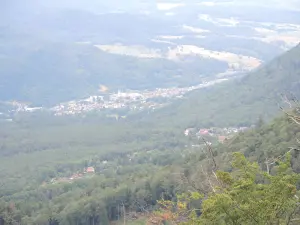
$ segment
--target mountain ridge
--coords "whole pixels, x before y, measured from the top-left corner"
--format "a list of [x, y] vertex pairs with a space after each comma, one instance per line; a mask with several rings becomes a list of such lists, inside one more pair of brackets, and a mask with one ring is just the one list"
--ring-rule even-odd
[[[190, 126], [194, 125], [203, 126], [212, 126], [218, 124], [219, 126], [240, 125], [252, 125], [259, 117], [264, 115], [265, 119], [272, 118], [279, 110], [279, 105], [283, 103], [280, 98], [281, 95], [294, 95], [299, 98], [300, 96], [300, 84], [299, 80], [300, 74], [300, 43], [298, 45], [282, 55], [245, 76], [239, 79], [210, 88], [193, 92], [185, 99], [177, 102], [166, 108], [157, 111], [151, 115], [152, 120], [158, 120], [163, 124], [167, 121], [183, 126]], [[145, 121], [151, 119], [146, 116], [141, 120]]]

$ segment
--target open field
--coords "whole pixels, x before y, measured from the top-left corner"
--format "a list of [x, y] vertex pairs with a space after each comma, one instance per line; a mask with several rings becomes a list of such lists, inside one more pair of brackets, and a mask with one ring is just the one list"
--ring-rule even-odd
[[257, 67], [261, 64], [260, 60], [250, 56], [238, 55], [233, 53], [227, 52], [222, 52], [214, 51], [202, 48], [192, 45], [181, 45], [171, 48], [171, 47], [165, 52], [159, 49], [151, 49], [144, 46], [135, 46], [113, 45], [96, 45], [96, 47], [106, 52], [123, 55], [127, 55], [142, 58], [164, 58], [175, 61], [180, 60], [184, 56], [198, 56], [200, 57], [218, 59], [216, 60], [227, 62], [229, 67], [241, 70], [249, 70], [253, 69]]

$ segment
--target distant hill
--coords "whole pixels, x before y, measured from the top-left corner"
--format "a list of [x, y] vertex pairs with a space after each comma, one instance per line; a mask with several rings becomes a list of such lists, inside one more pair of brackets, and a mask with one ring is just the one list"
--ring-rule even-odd
[[267, 120], [279, 112], [279, 104], [282, 105], [281, 94], [300, 96], [300, 44], [289, 51], [253, 72], [240, 79], [214, 87], [193, 92], [188, 98], [175, 103], [169, 107], [160, 110], [151, 115], [151, 118], [146, 118], [161, 124], [174, 124], [182, 126], [191, 126], [195, 125], [202, 126], [211, 126], [216, 125], [220, 126], [239, 125], [246, 125], [253, 124], [261, 115]]
[[[227, 6], [201, 8], [201, 13], [206, 13], [214, 17], [230, 18], [235, 15], [242, 21], [240, 25], [233, 27], [222, 26], [198, 18], [199, 10], [191, 12], [192, 4], [198, 1], [191, 0], [191, 5], [187, 4], [186, 10], [179, 7], [176, 16], [168, 16], [163, 12], [152, 12], [156, 7], [156, 3], [149, 1], [132, 0], [125, 3], [117, 0], [105, 3], [94, 0], [88, 3], [82, 0], [70, 1], [44, 1], [30, 0], [25, 2], [19, 0], [5, 1], [0, 10], [0, 101], [14, 100], [31, 102], [35, 105], [51, 105], [79, 98], [83, 98], [96, 93], [100, 85], [106, 85], [110, 90], [123, 89], [149, 89], [163, 87], [186, 86], [200, 83], [203, 77], [217, 74], [227, 70], [228, 66], [219, 55], [221, 51], [246, 56], [251, 56], [263, 61], [269, 59], [282, 52], [281, 45], [262, 41], [253, 27], [262, 27], [261, 23], [250, 25], [242, 22], [250, 18], [239, 17], [240, 14], [253, 15], [252, 11], [244, 13], [240, 8], [233, 7], [232, 11], [227, 10]], [[159, 49], [163, 52], [184, 45], [194, 45], [189, 48], [184, 48], [184, 52], [190, 54], [179, 62], [163, 59], [144, 59], [106, 53], [99, 50], [93, 45], [117, 45], [131, 46], [135, 52], [135, 46], [143, 47], [148, 51]], [[295, 23], [298, 18], [294, 13], [284, 10], [282, 16]], [[202, 58], [200, 54], [207, 55], [202, 48], [212, 51], [214, 58]], [[193, 27], [197, 27], [209, 31], [205, 33], [205, 38], [200, 35]], [[144, 7], [153, 13], [140, 13]], [[124, 9], [127, 13], [120, 13], [119, 9]], [[267, 13], [256, 13], [260, 16]], [[191, 26], [193, 30], [185, 28]], [[198, 51], [197, 55], [191, 53]], [[287, 21], [280, 18], [281, 22]]]
[[[164, 59], [141, 59], [127, 56], [115, 55], [103, 52], [90, 44], [62, 43], [45, 42], [33, 39], [28, 42], [17, 43], [16, 41], [0, 43], [0, 101], [16, 100], [30, 102], [34, 104], [51, 105], [61, 102], [85, 97], [98, 93], [99, 85], [105, 85], [110, 89], [114, 90], [121, 89], [142, 89], [183, 85], [190, 85], [201, 81], [201, 74], [202, 76], [218, 73], [226, 70], [228, 64], [216, 60], [197, 57], [187, 62], [177, 62]], [[199, 70], [199, 74], [194, 73]]]
[[[0, 9], [0, 101], [14, 100], [31, 102], [35, 105], [53, 105], [58, 103], [88, 96], [97, 93], [100, 84], [105, 85], [111, 90], [124, 89], [141, 89], [195, 84], [200, 82], [203, 76], [214, 74], [225, 71], [228, 67], [226, 63], [213, 59], [193, 57], [183, 62], [179, 62], [163, 59], [140, 59], [134, 57], [108, 54], [93, 46], [100, 43], [112, 43], [119, 42], [131, 45], [146, 41], [150, 42], [151, 37], [162, 33], [169, 22], [156, 19], [142, 15], [110, 13], [106, 14], [94, 14], [88, 11], [71, 9], [49, 10], [37, 6], [31, 13], [29, 4], [25, 8], [12, 4], [6, 6], [7, 11]], [[15, 14], [21, 17], [10, 17]]]

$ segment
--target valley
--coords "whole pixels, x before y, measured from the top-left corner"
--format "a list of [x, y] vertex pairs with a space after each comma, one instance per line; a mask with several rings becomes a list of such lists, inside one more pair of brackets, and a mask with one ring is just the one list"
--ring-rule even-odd
[[[119, 89], [142, 90], [159, 88], [186, 87], [201, 83], [203, 79], [209, 78], [218, 74], [229, 72], [245, 73], [256, 69], [271, 59], [298, 44], [300, 40], [300, 22], [293, 10], [286, 8], [279, 9], [274, 6], [269, 9], [266, 14], [276, 13], [281, 20], [258, 13], [265, 9], [257, 1], [249, 5], [238, 4], [234, 1], [220, 1], [202, 2], [188, 1], [184, 3], [179, 1], [173, 2], [164, 1], [153, 4], [141, 4], [134, 1], [128, 5], [129, 9], [119, 10], [109, 10], [104, 13], [96, 13], [89, 7], [79, 11], [76, 7], [80, 4], [78, 0], [73, 9], [67, 10], [63, 7], [60, 11], [46, 4], [41, 10], [52, 9], [43, 14], [23, 14], [28, 16], [24, 21], [17, 19], [12, 22], [13, 26], [8, 29], [4, 19], [0, 25], [1, 31], [6, 33], [1, 38], [0, 50], [3, 64], [0, 68], [2, 82], [0, 92], [0, 101], [7, 101], [28, 102], [33, 105], [54, 106], [60, 103], [97, 95], [99, 83], [108, 86], [114, 93]], [[6, 87], [16, 85], [18, 89], [13, 91]], [[136, 3], [139, 9], [130, 8]], [[28, 29], [24, 30], [24, 24], [28, 25]], [[48, 85], [44, 85], [44, 76]], [[40, 30], [45, 35], [38, 35]], [[125, 7], [122, 3], [119, 8]], [[94, 8], [99, 9], [100, 4]], [[54, 87], [57, 91], [53, 92]], [[239, 13], [244, 10], [243, 14]]]
[[[26, 112], [28, 113], [42, 111], [52, 111], [54, 116], [85, 114], [90, 112], [105, 111], [106, 109], [108, 116], [110, 114], [109, 110], [114, 110], [118, 113], [128, 109], [128, 113], [136, 111], [149, 112], [149, 110], [154, 110], [166, 106], [176, 99], [183, 97], [190, 92], [199, 89], [206, 88], [229, 80], [224, 78], [224, 74], [222, 74], [223, 78], [216, 78], [215, 80], [205, 81], [201, 84], [189, 87], [177, 88], [165, 88], [167, 89], [160, 88], [153, 90], [138, 91], [128, 90], [124, 92], [110, 93], [108, 92], [103, 95], [90, 96], [89, 98], [80, 100], [75, 100], [57, 105], [51, 108], [29, 106], [28, 104], [14, 101], [15, 102], [4, 102], [8, 109], [3, 111], [1, 115], [7, 118], [14, 114]], [[233, 78], [233, 74], [230, 72], [230, 78]]]
[[300, 171], [299, 155], [300, 125], [300, 22], [298, 1], [290, 0], [285, 1], [271, 0], [262, 1], [216, 0], [209, 1], [183, 0], [146, 1], [136, 0], [121, 1], [45, 0], [12, 0], [0, 5], [0, 225], [122, 225], [202, 224], [227, 225], [272, 224], [297, 225], [299, 221]]

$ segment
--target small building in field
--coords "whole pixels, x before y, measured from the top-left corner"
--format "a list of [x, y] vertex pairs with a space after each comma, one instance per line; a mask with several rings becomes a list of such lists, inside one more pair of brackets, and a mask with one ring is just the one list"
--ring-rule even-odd
[[89, 167], [86, 169], [86, 173], [95, 173], [95, 171], [94, 167]]
[[209, 134], [209, 130], [207, 129], [200, 129], [199, 132], [200, 135], [208, 135]]
[[187, 136], [191, 135], [195, 130], [195, 128], [188, 128], [184, 131], [184, 135]]
[[227, 137], [225, 136], [220, 136], [219, 135], [218, 140], [220, 143], [224, 143], [227, 139]]

